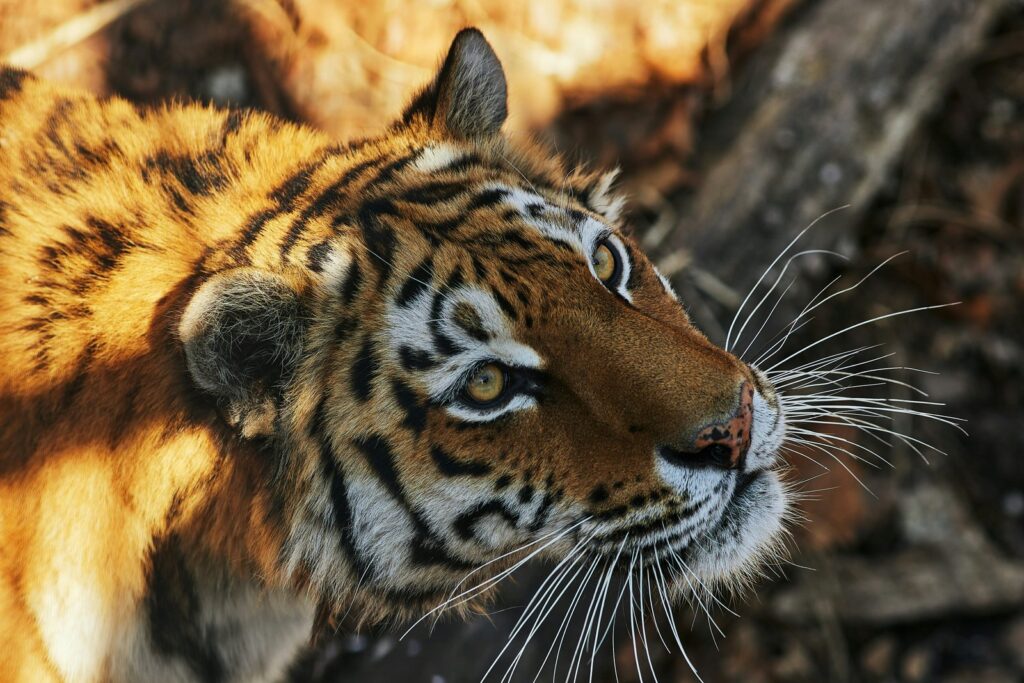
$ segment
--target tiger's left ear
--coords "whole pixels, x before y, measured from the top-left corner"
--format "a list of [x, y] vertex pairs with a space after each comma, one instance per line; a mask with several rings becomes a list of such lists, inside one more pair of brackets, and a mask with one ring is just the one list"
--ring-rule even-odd
[[223, 411], [225, 420], [247, 438], [269, 435], [272, 431], [277, 411], [277, 398], [296, 370], [303, 348], [306, 316], [298, 293], [292, 284], [279, 275], [248, 267], [240, 267], [220, 272], [209, 279], [195, 292], [183, 312], [178, 328], [190, 375], [199, 388], [216, 397]]
[[587, 204], [597, 213], [601, 214], [607, 220], [612, 223], [617, 223], [622, 216], [626, 201], [624, 197], [613, 192], [613, 185], [620, 172], [618, 167], [601, 175], [595, 184], [587, 190], [585, 199]]
[[403, 114], [403, 122], [410, 123], [417, 117], [422, 117], [439, 133], [461, 139], [482, 140], [497, 135], [507, 116], [507, 86], [504, 71], [495, 53], [480, 31], [473, 27], [459, 32], [454, 39], [444, 62], [432, 84], [416, 96]]

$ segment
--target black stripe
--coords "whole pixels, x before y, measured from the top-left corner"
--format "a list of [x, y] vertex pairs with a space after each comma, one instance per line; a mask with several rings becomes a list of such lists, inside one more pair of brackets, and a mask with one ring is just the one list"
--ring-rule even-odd
[[502, 202], [509, 193], [507, 189], [493, 188], [485, 190], [474, 197], [467, 207], [467, 212], [482, 208], [492, 207]]
[[347, 305], [351, 303], [359, 289], [362, 281], [362, 275], [358, 260], [353, 258], [340, 289], [341, 302]]
[[448, 290], [453, 290], [461, 286], [465, 283], [465, 277], [461, 265], [459, 265], [450, 273], [445, 284], [445, 288]]
[[422, 292], [426, 290], [433, 278], [433, 268], [432, 257], [428, 256], [416, 267], [406, 280], [399, 293], [396, 302], [399, 306], [404, 306], [408, 304]]
[[521, 504], [526, 504], [532, 499], [534, 492], [534, 487], [529, 484], [525, 484], [521, 489], [518, 497]]
[[403, 369], [410, 372], [426, 370], [434, 367], [436, 363], [427, 351], [402, 345], [399, 350], [399, 356]]
[[394, 456], [390, 446], [383, 436], [374, 435], [355, 443], [378, 478], [384, 485], [392, 497], [408, 511], [418, 534], [422, 536], [430, 536], [430, 531], [427, 525], [407, 501], [404, 490], [400, 482], [394, 461]]
[[307, 264], [309, 269], [315, 273], [321, 273], [324, 267], [324, 263], [331, 252], [331, 245], [328, 241], [323, 241], [311, 246], [307, 252]]
[[[307, 191], [316, 172], [331, 159], [343, 154], [345, 150], [339, 147], [332, 147], [325, 150], [314, 160], [300, 167], [271, 191], [267, 197], [275, 203], [273, 207], [262, 210], [251, 216], [241, 237], [231, 250], [236, 259], [241, 256], [247, 247], [255, 241], [268, 222], [274, 217], [291, 212], [295, 207], [295, 201]], [[286, 255], [301, 233], [301, 229], [293, 225], [285, 237], [281, 247], [282, 256]]]
[[546, 524], [548, 516], [553, 506], [555, 498], [550, 492], [546, 492], [537, 512], [534, 520], [528, 529], [532, 532], [537, 532]]
[[442, 543], [432, 536], [423, 536], [417, 535], [412, 542], [410, 559], [415, 563], [428, 566], [433, 565], [444, 565], [451, 569], [460, 570], [474, 570], [478, 565], [454, 557], [449, 553]]
[[241, 126], [245, 116], [244, 111], [237, 109], [231, 109], [225, 118], [222, 129], [222, 145], [226, 145], [229, 137], [235, 133]]
[[515, 528], [519, 521], [519, 515], [507, 507], [505, 503], [497, 498], [480, 504], [470, 510], [457, 516], [452, 525], [453, 530], [462, 540], [471, 540], [474, 536], [474, 527], [478, 521], [489, 515], [499, 515], [511, 526]]
[[372, 383], [378, 372], [378, 365], [374, 353], [374, 349], [370, 338], [366, 337], [360, 350], [351, 367], [351, 386], [357, 398], [364, 402], [369, 399], [372, 391]]
[[10, 208], [10, 204], [0, 200], [0, 235], [10, 234], [7, 221], [8, 221], [8, 215]]
[[18, 94], [22, 89], [26, 80], [33, 80], [33, 77], [27, 72], [23, 70], [9, 67], [0, 68], [0, 102], [10, 98]]
[[461, 347], [448, 337], [441, 329], [441, 309], [443, 305], [445, 292], [436, 293], [432, 304], [430, 326], [433, 340], [436, 351], [443, 356], [450, 356], [454, 355], [460, 351]]
[[439, 446], [435, 445], [431, 447], [431, 456], [440, 473], [447, 477], [462, 476], [471, 476], [475, 477], [484, 476], [490, 473], [492, 469], [488, 463], [477, 460], [456, 460]]
[[[292, 223], [282, 242], [280, 249], [282, 258], [286, 257], [312, 218], [317, 218], [325, 215], [339, 206], [345, 196], [344, 191], [362, 172], [375, 165], [379, 164], [382, 160], [378, 158], [373, 158], [361, 162], [351, 167], [337, 180], [317, 195], [313, 201], [309, 203]], [[337, 219], [333, 223], [335, 228], [339, 224]]]
[[579, 231], [586, 219], [586, 214], [575, 208], [570, 207], [564, 209], [567, 214], [568, 215], [573, 226], [577, 232]]
[[360, 209], [358, 220], [358, 225], [361, 231], [364, 243], [374, 262], [381, 272], [381, 283], [385, 282], [391, 274], [394, 253], [397, 241], [392, 229], [383, 222], [381, 217], [387, 215], [399, 215], [391, 201], [386, 199], [377, 199], [365, 203]]
[[334, 525], [339, 535], [339, 545], [352, 566], [353, 574], [357, 577], [365, 576], [366, 564], [359, 554], [355, 544], [353, 517], [343, 472], [335, 455], [326, 431], [326, 405], [327, 399], [325, 395], [318, 405], [310, 431], [319, 446], [321, 471], [323, 476], [329, 481]]
[[413, 431], [417, 436], [421, 434], [426, 425], [427, 415], [427, 409], [414, 392], [408, 385], [398, 380], [393, 380], [392, 387], [395, 399], [404, 412], [403, 426]]
[[225, 680], [225, 667], [210, 639], [203, 633], [202, 608], [194, 579], [187, 565], [184, 553], [175, 538], [158, 546], [151, 557], [147, 588], [144, 600], [148, 622], [150, 640], [155, 650], [164, 658], [181, 661], [201, 682], [214, 683]]
[[99, 341], [94, 338], [88, 342], [77, 360], [77, 366], [74, 376], [66, 385], [61, 395], [57, 412], [62, 413], [71, 408], [78, 396], [84, 388], [93, 359], [99, 347]]
[[595, 543], [612, 543], [616, 544], [622, 541], [627, 535], [633, 538], [641, 538], [655, 532], [664, 530], [668, 527], [674, 526], [674, 523], [686, 521], [685, 515], [681, 515], [677, 518], [674, 516], [654, 519], [621, 528], [600, 536], [594, 539]]
[[394, 160], [382, 167], [375, 177], [366, 183], [363, 188], [363, 192], [366, 192], [376, 185], [389, 181], [399, 172], [415, 159], [419, 152], [417, 148], [404, 155]]
[[417, 563], [431, 565], [445, 565], [451, 569], [464, 570], [474, 568], [476, 565], [453, 556], [447, 551], [442, 540], [433, 535], [429, 527], [419, 513], [407, 500], [396, 469], [394, 455], [390, 446], [384, 438], [378, 435], [373, 435], [363, 440], [354, 442], [363, 454], [372, 470], [391, 495], [408, 513], [413, 524], [416, 535], [412, 542], [411, 551], [411, 559]]
[[430, 204], [452, 200], [466, 192], [466, 186], [460, 183], [440, 182], [434, 182], [407, 190], [402, 196], [403, 201], [419, 204]]
[[459, 212], [454, 217], [444, 220], [430, 223], [421, 221], [414, 222], [414, 226], [424, 235], [435, 240], [442, 240], [455, 231], [465, 222], [465, 214]]
[[340, 343], [348, 340], [352, 333], [358, 329], [358, 320], [353, 316], [343, 315], [335, 325], [334, 332], [335, 342]]
[[535, 203], [527, 204], [526, 209], [531, 218], [538, 219], [542, 218], [548, 207], [548, 205], [543, 203]]
[[248, 246], [254, 242], [269, 221], [278, 215], [277, 208], [268, 208], [251, 215], [242, 231], [241, 237], [233, 248], [237, 256]]
[[625, 247], [626, 257], [629, 261], [630, 272], [626, 284], [627, 291], [636, 291], [639, 285], [640, 270], [637, 266], [637, 260], [628, 246]]
[[209, 151], [194, 157], [189, 155], [173, 155], [163, 150], [144, 160], [143, 177], [156, 168], [161, 174], [172, 176], [190, 194], [196, 196], [207, 196], [214, 191], [223, 189], [227, 183], [227, 177], [220, 168], [220, 159]]
[[478, 154], [472, 153], [461, 157], [442, 169], [438, 169], [439, 173], [441, 171], [455, 173], [466, 170], [480, 163], [481, 159]]
[[496, 289], [492, 289], [491, 292], [499, 306], [511, 320], [518, 320], [518, 312], [501, 292]]

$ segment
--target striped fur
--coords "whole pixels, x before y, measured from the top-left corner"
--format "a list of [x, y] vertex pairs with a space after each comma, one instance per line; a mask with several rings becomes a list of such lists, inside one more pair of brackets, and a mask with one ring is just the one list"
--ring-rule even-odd
[[[504, 82], [497, 60], [478, 32], [461, 33], [437, 78], [381, 137], [345, 144], [264, 115], [182, 104], [151, 110], [56, 87], [15, 69], [0, 70], [0, 510], [0, 632], [6, 645], [1, 680], [273, 680], [310, 633], [316, 617], [364, 623], [415, 616], [432, 607], [471, 570], [519, 546], [573, 526], [574, 531], [544, 551], [556, 559], [589, 534], [594, 553], [613, 553], [625, 540], [646, 552], [672, 546], [711, 579], [745, 567], [777, 530], [784, 500], [771, 468], [783, 428], [772, 390], [758, 373], [706, 340], [689, 322], [671, 290], [618, 225], [621, 202], [609, 193], [610, 177], [571, 171], [542, 150], [509, 141], [497, 131], [504, 117]], [[658, 453], [733, 412], [743, 386], [758, 387], [746, 468], [681, 467]], [[461, 393], [467, 374], [487, 361], [508, 367], [511, 395], [499, 407], [467, 405]], [[598, 243], [610, 244], [624, 264], [621, 282], [608, 289], [595, 277], [590, 255]], [[744, 472], [766, 472], [734, 506]]]

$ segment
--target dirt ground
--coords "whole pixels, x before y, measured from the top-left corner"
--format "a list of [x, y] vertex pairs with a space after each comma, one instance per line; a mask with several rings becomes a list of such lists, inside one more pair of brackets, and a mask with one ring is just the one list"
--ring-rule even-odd
[[[899, 365], [936, 372], [901, 374], [921, 386], [944, 414], [964, 419], [966, 434], [930, 420], [899, 418], [896, 427], [939, 448], [922, 457], [900, 442], [878, 448], [891, 465], [873, 466], [849, 462], [863, 487], [835, 465], [830, 471], [802, 460], [792, 463], [807, 497], [790, 564], [776, 568], [752, 590], [711, 611], [725, 638], [701, 615], [688, 613], [678, 620], [689, 653], [705, 681], [932, 681], [1006, 683], [1024, 680], [1024, 256], [1024, 10], [1004, 20], [907, 149], [900, 165], [857, 229], [844, 238], [850, 262], [819, 260], [802, 277], [821, 286], [838, 276], [852, 284], [892, 254], [907, 252], [816, 317], [798, 336], [807, 341], [887, 311], [952, 302], [961, 304], [858, 329], [821, 354], [884, 341]], [[288, 118], [326, 125], [338, 105], [318, 109], [310, 88], [322, 87], [293, 49], [284, 54], [265, 18], [237, 12], [226, 3], [177, 0], [145, 6], [45, 62], [39, 70], [144, 103], [187, 98], [266, 110]], [[605, 89], [558, 81], [547, 92], [543, 111], [524, 113], [519, 125], [598, 161], [618, 162], [664, 198], [699, 183], [688, 164], [710, 104], [728, 96], [728, 72], [714, 50], [691, 50], [689, 66], [670, 73], [637, 67]], [[542, 569], [512, 584], [488, 618], [418, 630], [400, 642], [394, 633], [345, 634], [327, 640], [295, 666], [294, 681], [474, 681], [490, 666]], [[79, 1], [15, 25], [26, 4], [0, 1], [0, 47], [8, 51], [94, 3]], [[755, 44], [790, 3], [777, 2], [755, 21], [735, 7], [725, 20], [737, 26], [719, 36], [725, 58], [757, 59]], [[619, 631], [613, 655], [604, 653], [594, 680], [638, 680], [634, 651]], [[658, 642], [649, 662], [661, 681], [696, 681], [678, 652], [666, 653]], [[660, 204], [628, 180], [634, 193], [633, 222], [639, 235], [664, 218]], [[354, 124], [332, 126], [348, 133], [396, 113], [371, 97]], [[301, 3], [283, 2], [285, 22], [297, 36], [310, 20]], [[517, 680], [532, 680], [547, 649], [536, 646], [526, 654]], [[785, 302], [777, 316], [785, 322], [803, 302]], [[553, 630], [537, 638], [550, 644]]]

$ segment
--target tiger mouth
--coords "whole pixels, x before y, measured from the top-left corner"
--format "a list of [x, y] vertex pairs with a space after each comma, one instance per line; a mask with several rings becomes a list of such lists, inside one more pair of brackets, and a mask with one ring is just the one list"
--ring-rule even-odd
[[[757, 484], [772, 475], [769, 469], [760, 469], [738, 475], [733, 491], [724, 502], [710, 503], [708, 498], [701, 499], [688, 509], [635, 522], [627, 526], [596, 535], [587, 543], [592, 553], [612, 558], [617, 556], [629, 558], [635, 555], [639, 562], [660, 562], [673, 555], [685, 562], [693, 552], [715, 552], [715, 548], [708, 549], [699, 547], [699, 539], [712, 533], [735, 517], [739, 509], [751, 506], [751, 496], [756, 496]], [[693, 517], [693, 508], [699, 509], [709, 504], [708, 516], [698, 520]]]

